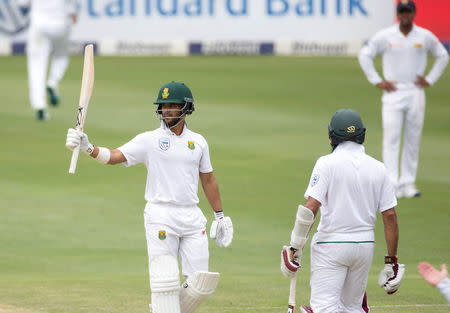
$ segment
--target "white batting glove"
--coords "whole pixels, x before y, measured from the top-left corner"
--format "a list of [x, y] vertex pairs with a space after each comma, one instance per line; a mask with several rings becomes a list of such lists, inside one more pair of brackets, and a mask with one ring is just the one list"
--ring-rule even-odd
[[379, 286], [384, 288], [384, 289], [388, 294], [392, 294], [396, 292], [400, 285], [403, 278], [405, 272], [405, 268], [404, 264], [398, 264], [398, 258], [394, 256], [385, 256], [385, 265], [383, 269], [380, 273], [378, 278], [378, 282]]
[[281, 252], [281, 271], [283, 275], [289, 278], [290, 278], [294, 277], [297, 271], [301, 266], [300, 264], [301, 254], [302, 254], [301, 250], [296, 249], [291, 246], [283, 246], [283, 248]]
[[217, 244], [221, 247], [227, 247], [231, 244], [233, 237], [233, 225], [230, 217], [225, 217], [223, 211], [214, 211], [215, 216], [215, 220], [212, 224], [210, 230], [210, 237], [216, 240]]
[[83, 133], [82, 131], [73, 129], [74, 128], [69, 128], [67, 134], [66, 143], [66, 147], [72, 151], [77, 147], [80, 146], [80, 151], [82, 151], [88, 155], [90, 155], [93, 151], [94, 150], [94, 146], [89, 142], [87, 134]]

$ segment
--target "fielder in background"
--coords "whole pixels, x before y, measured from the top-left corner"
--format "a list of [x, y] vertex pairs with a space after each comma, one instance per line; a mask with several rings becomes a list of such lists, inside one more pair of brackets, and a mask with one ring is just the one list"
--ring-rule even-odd
[[[425, 107], [425, 96], [424, 89], [435, 83], [442, 73], [448, 61], [448, 53], [436, 37], [429, 31], [413, 24], [416, 8], [413, 1], [402, 0], [397, 7], [397, 15], [399, 23], [377, 33], [361, 50], [359, 56], [359, 61], [362, 68], [369, 81], [374, 85], [383, 90], [382, 103], [383, 137], [383, 160], [396, 190], [397, 198], [404, 197], [408, 198], [420, 196], [420, 192], [415, 185], [418, 162], [419, 147], [424, 119]], [[384, 79], [376, 72], [372, 59], [378, 54], [382, 54], [383, 73]], [[434, 65], [426, 77], [423, 76], [426, 68], [428, 52], [436, 58]], [[403, 127], [403, 150], [401, 158], [401, 169], [399, 178], [399, 157], [402, 129]]]
[[437, 288], [446, 299], [450, 305], [450, 278], [448, 277], [448, 273], [446, 265], [444, 264], [441, 265], [441, 270], [439, 271], [430, 264], [426, 262], [420, 262], [418, 265], [418, 271], [420, 275], [424, 278], [424, 280], [432, 286]]
[[[147, 166], [147, 180], [145, 196], [147, 203], [145, 207], [144, 215], [149, 261], [150, 286], [152, 295], [151, 309], [153, 313], [192, 313], [202, 301], [211, 295], [217, 286], [219, 273], [208, 272], [209, 251], [206, 230], [206, 219], [198, 205], [198, 183], [200, 178], [205, 194], [214, 211], [215, 219], [211, 226], [210, 235], [222, 248], [231, 245], [233, 234], [233, 226], [230, 218], [224, 216], [218, 187], [210, 160], [208, 144], [203, 136], [190, 130], [186, 127], [185, 117], [194, 111], [194, 100], [190, 90], [184, 83], [172, 82], [161, 87], [156, 102], [157, 112], [161, 120], [161, 127], [155, 130], [141, 133], [124, 145], [114, 150], [102, 147], [94, 146], [88, 141], [88, 135], [74, 129], [68, 129], [66, 145], [71, 151], [80, 144], [80, 149], [102, 164], [116, 164], [123, 163], [126, 167], [142, 163]], [[180, 278], [177, 257], [180, 258], [183, 276], [187, 278], [180, 289]]]
[[358, 113], [350, 109], [342, 109], [334, 113], [328, 128], [329, 139], [333, 152], [319, 158], [313, 169], [309, 185], [304, 195], [307, 200], [305, 205], [299, 205], [289, 246], [284, 246], [281, 253], [281, 272], [288, 277], [293, 277], [301, 264], [302, 250], [308, 238], [308, 234], [320, 209], [321, 215], [317, 231], [311, 242], [311, 275], [310, 282], [311, 288], [310, 307], [302, 306], [301, 313], [326, 313], [335, 312], [356, 313], [369, 312], [365, 292], [374, 250], [374, 229], [378, 211], [382, 214], [388, 255], [384, 258], [385, 265], [379, 276], [378, 283], [389, 294], [396, 292], [404, 275], [404, 265], [398, 263], [397, 250], [399, 233], [395, 208], [397, 204], [394, 189], [383, 164], [366, 154], [363, 144], [366, 130]]
[[[31, 0], [30, 26], [28, 35], [27, 46], [27, 54], [29, 93], [32, 109], [35, 109], [37, 120], [46, 120], [50, 117], [47, 110], [46, 89], [52, 106], [58, 106], [60, 99], [58, 92], [58, 86], [67, 68], [69, 61], [68, 51], [69, 39], [72, 26], [77, 20], [77, 8], [78, 0]], [[47, 72], [50, 54], [51, 56], [51, 63], [48, 80], [47, 79]]]

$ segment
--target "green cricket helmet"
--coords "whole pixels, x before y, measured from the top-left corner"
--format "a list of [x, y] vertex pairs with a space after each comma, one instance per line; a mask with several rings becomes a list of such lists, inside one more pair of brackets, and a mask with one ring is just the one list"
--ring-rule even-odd
[[366, 129], [363, 124], [361, 118], [357, 112], [351, 109], [342, 109], [335, 112], [328, 127], [329, 138], [331, 139], [331, 144], [334, 150], [341, 142], [346, 141], [354, 141], [360, 144], [364, 143], [365, 137], [365, 133]]
[[156, 112], [158, 114], [162, 114], [162, 105], [165, 103], [169, 103], [184, 104], [181, 110], [182, 115], [187, 114], [191, 114], [194, 110], [194, 101], [191, 90], [183, 83], [173, 81], [162, 86], [159, 91], [157, 99], [154, 104], [158, 105]]

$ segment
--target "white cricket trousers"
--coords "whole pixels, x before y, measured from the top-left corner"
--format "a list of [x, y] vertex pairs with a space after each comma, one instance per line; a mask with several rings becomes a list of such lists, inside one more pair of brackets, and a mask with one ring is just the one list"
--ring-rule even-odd
[[[45, 25], [31, 25], [29, 31], [27, 45], [27, 60], [28, 70], [29, 92], [30, 100], [32, 108], [36, 110], [46, 108], [46, 84], [54, 88], [58, 87], [59, 82], [62, 78], [67, 68], [69, 61], [68, 51], [69, 37], [71, 31], [71, 27], [66, 25], [57, 26], [53, 25], [43, 26]], [[49, 55], [51, 54], [51, 64], [48, 82], [46, 82]]]
[[[170, 254], [175, 257], [179, 256], [181, 264], [182, 274], [186, 277], [197, 271], [208, 271], [209, 256], [208, 243], [208, 238], [206, 232], [206, 224], [199, 228], [197, 224], [189, 227], [188, 223], [177, 223], [177, 221], [172, 221], [170, 226], [166, 224], [154, 223], [150, 215], [145, 213], [144, 216], [146, 234], [149, 262], [150, 266], [152, 259], [158, 256]], [[205, 218], [199, 209], [200, 218]]]
[[374, 243], [316, 243], [313, 238], [311, 245], [311, 277], [310, 281], [311, 289], [311, 297], [310, 302], [312, 310], [316, 313], [365, 313], [362, 307], [362, 303], [367, 283], [370, 267], [372, 262], [374, 247]]
[[[425, 108], [425, 93], [423, 89], [419, 88], [412, 88], [414, 89], [400, 90], [383, 94], [382, 101], [383, 145], [383, 160], [389, 175], [395, 187], [413, 184], [415, 183], [418, 165], [419, 148], [424, 120]], [[401, 157], [401, 168], [399, 176], [399, 160], [400, 144], [403, 129], [403, 149]]]

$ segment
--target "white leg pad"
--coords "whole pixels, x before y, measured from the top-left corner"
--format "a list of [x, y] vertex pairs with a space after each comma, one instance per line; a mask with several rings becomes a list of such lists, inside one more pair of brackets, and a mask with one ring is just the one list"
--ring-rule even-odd
[[291, 238], [290, 245], [296, 249], [301, 250], [305, 244], [307, 240], [309, 231], [314, 222], [314, 215], [312, 211], [302, 205], [298, 205], [298, 210], [296, 216], [296, 221], [293, 229], [291, 234]]
[[177, 259], [171, 255], [162, 255], [154, 258], [151, 262], [149, 267], [150, 271], [151, 304], [151, 311], [154, 313], [180, 313], [180, 299], [179, 295], [180, 289], [179, 285], [180, 283], [179, 272]]
[[202, 302], [206, 299], [213, 293], [217, 286], [220, 277], [220, 273], [213, 272], [197, 271], [188, 277], [186, 281], [182, 285], [180, 297], [181, 313], [193, 313], [198, 306]]

